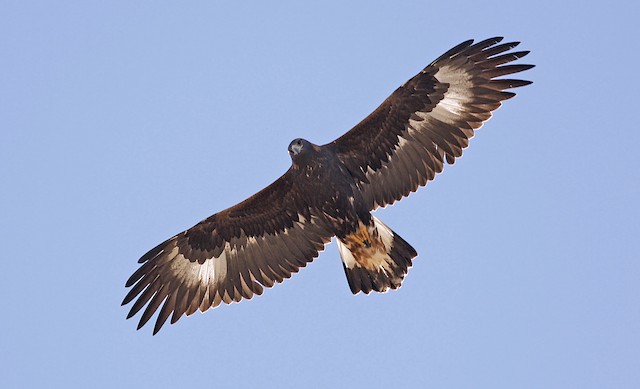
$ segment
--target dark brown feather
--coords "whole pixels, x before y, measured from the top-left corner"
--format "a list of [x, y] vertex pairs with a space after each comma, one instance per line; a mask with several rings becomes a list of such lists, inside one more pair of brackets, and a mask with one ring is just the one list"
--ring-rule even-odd
[[[170, 316], [172, 325], [184, 314], [189, 315], [198, 310], [204, 311], [216, 306], [222, 302], [229, 303], [252, 298], [254, 294], [262, 295], [263, 287], [270, 287], [290, 277], [314, 258], [333, 235], [329, 228], [322, 224], [314, 211], [305, 206], [296, 187], [292, 185], [290, 171], [255, 195], [233, 207], [216, 214], [157, 246], [141, 258], [142, 265], [127, 281], [126, 286], [132, 288], [123, 301], [123, 305], [135, 301], [129, 313], [128, 318], [134, 315], [146, 306], [138, 326], [142, 327], [162, 305], [154, 327], [155, 335]], [[299, 214], [306, 215], [300, 220]]]
[[[498, 44], [503, 38], [497, 37], [475, 43], [466, 41], [448, 51], [399, 88], [365, 119], [348, 132], [333, 142], [326, 145], [332, 149], [357, 180], [370, 210], [393, 203], [431, 180], [443, 170], [443, 161], [453, 164], [467, 146], [476, 129], [480, 127], [504, 101], [514, 96], [513, 92], [504, 90], [531, 84], [529, 81], [495, 78], [531, 69], [533, 65], [509, 64], [527, 55], [528, 51], [507, 52], [518, 46], [518, 42]], [[401, 139], [406, 140], [401, 147]]]

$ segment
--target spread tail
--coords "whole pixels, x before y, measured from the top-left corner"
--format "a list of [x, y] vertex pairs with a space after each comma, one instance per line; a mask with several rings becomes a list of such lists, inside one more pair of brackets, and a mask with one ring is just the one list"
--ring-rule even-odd
[[337, 241], [345, 272], [351, 290], [355, 295], [361, 291], [368, 295], [371, 291], [386, 292], [389, 288], [398, 289], [412, 264], [412, 258], [417, 256], [415, 249], [372, 214], [372, 225], [366, 225], [361, 222], [357, 231], [348, 235], [344, 238]]

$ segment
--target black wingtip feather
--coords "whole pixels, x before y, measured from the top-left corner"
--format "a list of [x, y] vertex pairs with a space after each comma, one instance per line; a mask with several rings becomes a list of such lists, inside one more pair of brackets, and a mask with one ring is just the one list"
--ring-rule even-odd
[[516, 56], [518, 58], [522, 58], [529, 54], [530, 52], [530, 50], [523, 50], [525, 51], [520, 51], [512, 53], [512, 55]]
[[472, 45], [474, 41], [473, 39], [470, 39], [459, 44], [449, 50], [440, 56], [435, 60], [431, 63], [433, 64], [437, 63], [437, 62], [451, 57], [461, 52]]
[[519, 52], [507, 53], [495, 56], [488, 59], [479, 63], [483, 67], [488, 67], [486, 68], [494, 67], [514, 61], [523, 57], [527, 55], [530, 51], [521, 51]]
[[148, 274], [150, 269], [148, 269], [154, 265], [151, 262], [147, 262], [138, 268], [129, 278], [125, 283], [125, 287], [130, 287], [140, 280], [142, 278], [147, 274]]
[[517, 95], [513, 92], [501, 91], [502, 92], [498, 92], [500, 97], [501, 102], [502, 101], [510, 99]]
[[127, 320], [134, 316], [137, 312], [137, 311], [130, 310], [127, 315], [126, 318]]
[[155, 257], [159, 254], [165, 249], [168, 248], [168, 243], [173, 240], [174, 240], [178, 237], [176, 236], [172, 237], [157, 245], [157, 246], [150, 250], [145, 254], [138, 260], [138, 263], [142, 263], [146, 262]]
[[488, 59], [507, 51], [512, 49], [518, 46], [521, 42], [510, 42], [508, 43], [504, 43], [487, 48], [479, 53], [472, 57], [480, 57]]
[[536, 65], [522, 64], [517, 64], [515, 65], [506, 65], [486, 70], [482, 73], [486, 76], [490, 78], [494, 78], [506, 75], [517, 73], [528, 70], [534, 67]]
[[495, 45], [500, 42], [505, 38], [501, 37], [494, 37], [492, 38], [486, 39], [482, 41], [478, 42], [469, 48], [469, 50], [478, 51], [482, 51], [486, 49]]
[[154, 326], [153, 335], [155, 335], [162, 327], [168, 318], [171, 314], [175, 306], [175, 301], [177, 296], [175, 292], [174, 294], [169, 295], [165, 301], [161, 309], [155, 324]]
[[153, 297], [147, 306], [143, 313], [138, 325], [138, 329], [139, 329], [146, 324], [156, 311], [160, 305], [167, 297], [168, 285], [164, 284], [157, 292]]
[[520, 87], [528, 85], [533, 82], [528, 80], [508, 79], [495, 79], [490, 81], [488, 85], [492, 88], [499, 90], [503, 90]]

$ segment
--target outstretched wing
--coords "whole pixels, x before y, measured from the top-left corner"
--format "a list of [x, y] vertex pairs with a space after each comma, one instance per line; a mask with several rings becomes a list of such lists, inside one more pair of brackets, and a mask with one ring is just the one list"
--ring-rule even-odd
[[302, 200], [300, 191], [287, 172], [268, 187], [241, 203], [207, 218], [193, 227], [165, 241], [144, 255], [138, 262], [143, 264], [126, 282], [126, 287], [132, 287], [122, 304], [128, 304], [136, 298], [127, 318], [132, 317], [146, 305], [138, 326], [139, 330], [162, 304], [154, 329], [154, 334], [158, 332], [170, 315], [172, 325], [184, 314], [191, 315], [198, 309], [203, 312], [223, 302], [227, 304], [262, 294], [263, 287], [270, 287], [283, 281], [315, 258], [333, 236], [326, 226]]
[[503, 38], [493, 38], [474, 44], [472, 40], [464, 42], [445, 53], [400, 87], [366, 118], [343, 136], [326, 146], [332, 148], [357, 180], [370, 210], [393, 203], [424, 185], [442, 171], [445, 163], [453, 164], [467, 146], [476, 129], [492, 116], [492, 112], [499, 108], [502, 101], [512, 97], [516, 94], [505, 90], [530, 84], [530, 81], [496, 78], [530, 69], [533, 65], [507, 64], [526, 55], [528, 51], [508, 51], [517, 46], [518, 42], [498, 44]]

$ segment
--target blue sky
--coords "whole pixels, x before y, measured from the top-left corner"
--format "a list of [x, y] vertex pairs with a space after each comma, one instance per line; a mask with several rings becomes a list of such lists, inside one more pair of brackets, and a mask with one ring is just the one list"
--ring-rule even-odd
[[[275, 387], [602, 388], [636, 388], [640, 386], [640, 211], [640, 158], [635, 150], [640, 138], [637, 121], [638, 6], [625, 2], [403, 2], [253, 2], [4, 2], [0, 3], [0, 231], [3, 241], [0, 287], [3, 303], [0, 330], [0, 387], [157, 387], [206, 385], [213, 387]], [[152, 337], [150, 327], [137, 332], [120, 303], [138, 258], [158, 243], [207, 216], [248, 197], [281, 175], [291, 164], [286, 148], [291, 139], [302, 136], [316, 143], [330, 142], [359, 122], [403, 82], [453, 45], [470, 38], [481, 39], [499, 34], [533, 52], [523, 62], [538, 65], [524, 76], [535, 83], [521, 90], [478, 133], [462, 158], [420, 192], [376, 214], [420, 252], [401, 290], [381, 295], [351, 296], [334, 242], [299, 274], [256, 299], [185, 318]]]

